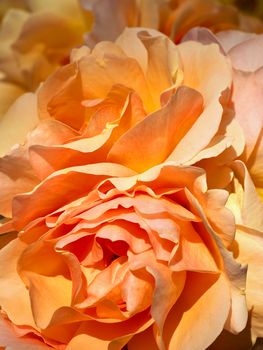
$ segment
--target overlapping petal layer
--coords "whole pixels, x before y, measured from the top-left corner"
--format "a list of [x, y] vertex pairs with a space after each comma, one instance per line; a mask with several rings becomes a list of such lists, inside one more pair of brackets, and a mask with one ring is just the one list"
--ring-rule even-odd
[[[52, 174], [39, 184], [32, 192], [17, 196], [13, 203], [13, 229], [20, 231], [19, 236], [0, 251], [1, 262], [9, 261], [9, 267], [4, 269], [0, 281], [0, 300], [3, 317], [13, 324], [13, 330], [23, 342], [25, 337], [33, 340], [35, 334], [51, 347], [58, 349], [84, 349], [87, 344], [93, 344], [99, 349], [108, 349], [108, 345], [120, 350], [130, 340], [132, 349], [140, 338], [152, 336], [155, 347], [169, 349], [176, 347], [202, 349], [212, 343], [224, 327], [233, 331], [240, 331], [245, 327], [247, 318], [244, 290], [246, 269], [237, 264], [226, 248], [234, 239], [235, 226], [232, 213], [223, 206], [227, 198], [223, 190], [207, 191], [205, 175], [202, 169], [194, 167], [179, 167], [171, 162], [164, 165], [158, 165], [139, 175], [129, 168], [113, 163], [100, 163], [63, 169]], [[186, 329], [190, 329], [198, 336], [205, 324], [210, 324], [208, 337], [185, 337]], [[12, 295], [6, 291], [5, 284], [12, 286]], [[217, 208], [217, 218], [213, 212], [213, 208]], [[23, 308], [24, 313], [16, 313]]]

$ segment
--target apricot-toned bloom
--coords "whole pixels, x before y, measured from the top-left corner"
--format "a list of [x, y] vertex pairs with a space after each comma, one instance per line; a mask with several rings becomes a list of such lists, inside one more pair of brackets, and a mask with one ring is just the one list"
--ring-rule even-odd
[[0, 179], [3, 186], [0, 191], [0, 213], [5, 216], [11, 216], [11, 201], [15, 194], [31, 190], [40, 181], [55, 171], [71, 166], [102, 162], [112, 162], [121, 164], [139, 172], [166, 161], [173, 161], [178, 165], [191, 165], [203, 159], [217, 156], [227, 150], [224, 161], [229, 162], [241, 154], [244, 146], [241, 129], [234, 118], [231, 109], [224, 107], [228, 103], [231, 84], [231, 66], [229, 60], [221, 53], [217, 44], [205, 45], [195, 42], [187, 42], [177, 46], [161, 33], [154, 31], [147, 32], [140, 29], [127, 29], [115, 43], [101, 42], [92, 50], [86, 47], [82, 47], [73, 51], [70, 64], [60, 68], [43, 84], [36, 94], [27, 94], [18, 99], [1, 121], [0, 147], [2, 158], [0, 162]]
[[223, 190], [207, 190], [205, 172], [198, 167], [175, 166], [173, 162], [167, 162], [139, 174], [122, 165], [111, 163], [101, 163], [72, 167], [54, 172], [29, 193], [16, 196], [13, 203], [13, 217], [8, 227], [19, 232], [18, 237], [1, 249], [0, 302], [1, 308], [0, 345], [19, 350], [24, 346], [27, 350], [40, 349], [45, 345], [55, 349], [80, 350], [88, 348], [102, 350], [111, 348], [119, 350], [128, 342], [129, 349], [175, 349], [182, 350], [207, 348], [224, 328], [237, 333], [245, 327], [247, 320], [247, 310], [244, 292], [246, 269], [237, 264], [228, 249], [234, 240], [235, 224], [233, 214], [224, 207], [229, 193]]
[[215, 32], [232, 29], [239, 29], [244, 31], [263, 32], [263, 24], [259, 19], [242, 14], [237, 8], [228, 5], [224, 5], [217, 0], [133, 0], [81, 0], [83, 7], [94, 13], [95, 21], [93, 29], [86, 37], [88, 44], [93, 46], [96, 43], [102, 40], [115, 40], [126, 26], [132, 27], [136, 26], [157, 29], [169, 36], [174, 41], [178, 43], [181, 39], [191, 28], [199, 26], [205, 27]]
[[263, 206], [262, 202], [263, 174], [263, 143], [262, 139], [263, 127], [263, 65], [262, 52], [263, 36], [234, 31], [224, 31], [214, 36], [205, 29], [193, 29], [184, 40], [195, 39], [206, 43], [217, 42], [225, 53], [230, 57], [233, 68], [233, 89], [232, 98], [235, 117], [243, 128], [246, 143], [244, 151], [237, 161], [223, 164], [220, 158], [208, 161], [202, 161], [199, 165], [207, 169], [208, 178], [212, 180], [214, 187], [218, 186], [218, 178], [212, 176], [216, 173], [221, 173], [220, 179], [222, 183], [227, 184], [226, 179], [231, 179], [228, 189], [231, 193], [228, 205], [235, 215], [237, 224], [237, 232], [233, 249], [235, 255], [239, 261], [248, 263], [247, 290], [247, 299], [249, 308], [251, 312], [251, 332], [254, 341], [258, 337], [263, 337], [262, 283], [263, 273], [261, 266], [263, 266]]
[[15, 99], [25, 91], [33, 91], [52, 72], [58, 67], [68, 62], [70, 52], [72, 48], [83, 43], [83, 34], [89, 30], [91, 25], [90, 13], [82, 10], [77, 0], [47, 0], [43, 1], [39, 0], [31, 0], [9, 1], [1, 0], [0, 9], [0, 14], [2, 18], [0, 33], [0, 117], [1, 117]]

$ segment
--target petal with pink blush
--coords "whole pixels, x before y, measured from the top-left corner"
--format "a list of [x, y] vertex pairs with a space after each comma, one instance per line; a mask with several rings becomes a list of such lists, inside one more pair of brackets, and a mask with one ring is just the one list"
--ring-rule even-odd
[[133, 0], [125, 0], [121, 2], [121, 3], [115, 0], [111, 1], [107, 0], [95, 1], [86, 0], [82, 0], [81, 2], [84, 8], [92, 11], [95, 17], [95, 23], [93, 28], [91, 32], [86, 35], [86, 39], [88, 46], [92, 47], [99, 42], [103, 40], [115, 40], [127, 25], [129, 23], [130, 24], [137, 25], [135, 20], [138, 15], [136, 7], [136, 2]]
[[263, 68], [253, 73], [247, 73], [239, 71], [234, 71], [233, 101], [235, 106], [236, 116], [244, 131], [246, 142], [246, 146], [245, 155], [248, 162], [252, 165], [257, 162], [257, 154], [261, 155], [263, 151], [259, 149], [263, 147], [260, 143], [260, 139], [262, 139], [263, 119], [261, 111], [261, 106], [263, 95]]
[[[262, 67], [262, 60], [261, 58], [263, 54], [263, 34], [252, 37], [248, 40], [241, 42], [229, 50], [228, 53], [235, 69], [248, 72], [254, 72]], [[253, 50], [253, 55], [250, 54]]]
[[236, 46], [256, 37], [256, 34], [237, 30], [225, 30], [227, 31], [222, 31], [216, 34], [216, 39], [219, 40], [220, 44], [222, 45], [225, 52], [229, 52], [230, 50]]

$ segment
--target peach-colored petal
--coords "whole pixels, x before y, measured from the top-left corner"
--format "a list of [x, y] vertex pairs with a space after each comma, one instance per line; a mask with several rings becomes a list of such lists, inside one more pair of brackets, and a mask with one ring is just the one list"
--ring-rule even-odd
[[[108, 160], [111, 161], [121, 163], [138, 171], [144, 170], [165, 160], [173, 151], [199, 116], [202, 110], [202, 98], [196, 91], [181, 86], [165, 107], [147, 117], [140, 123], [121, 137], [113, 146], [108, 155]], [[160, 130], [164, 131], [160, 134]]]
[[263, 297], [261, 292], [263, 287], [263, 236], [262, 231], [260, 232], [251, 230], [243, 226], [239, 226], [237, 232], [236, 236], [236, 240], [238, 244], [238, 252], [239, 260], [244, 263], [248, 264], [247, 287], [246, 292], [248, 307], [251, 311], [251, 324], [252, 340], [255, 341], [257, 337], [263, 337], [263, 321], [262, 317], [263, 309]]
[[59, 275], [57, 276], [43, 276], [31, 272], [27, 272], [27, 277], [29, 280], [29, 292], [32, 308], [32, 312], [37, 326], [41, 328], [45, 328], [48, 324], [54, 312], [58, 309], [63, 306], [69, 306], [71, 302], [71, 282], [64, 277]]
[[26, 146], [30, 147], [34, 145], [43, 145], [48, 146], [56, 144], [60, 145], [67, 141], [79, 136], [79, 133], [65, 124], [53, 119], [45, 119], [47, 120], [40, 121], [37, 126], [32, 132], [28, 134], [27, 138], [27, 142]]
[[216, 243], [219, 250], [224, 263], [224, 270], [228, 278], [230, 283], [231, 303], [230, 313], [228, 318], [226, 327], [233, 332], [239, 332], [246, 326], [248, 314], [245, 299], [245, 294], [244, 294], [246, 278], [247, 267], [242, 265], [233, 259], [232, 253], [227, 250], [223, 245], [222, 241], [212, 228], [207, 220], [204, 216], [200, 207], [200, 205], [193, 197], [191, 193], [187, 191], [187, 196], [189, 200], [197, 211], [202, 219], [204, 224], [206, 228], [213, 238]]
[[41, 169], [33, 169], [31, 163], [28, 156], [28, 147], [35, 144], [42, 145], [48, 145], [54, 143], [63, 143], [65, 139], [70, 138], [77, 135], [73, 130], [62, 124], [54, 120], [46, 120], [39, 123], [37, 127], [29, 134], [27, 135], [26, 144], [23, 146], [16, 145], [9, 154], [0, 159], [0, 180], [3, 185], [0, 191], [1, 194], [0, 199], [0, 210], [1, 214], [7, 217], [11, 217], [11, 206], [13, 198], [17, 194], [32, 190], [39, 182], [38, 176]]
[[[121, 223], [116, 224], [112, 223], [112, 224], [108, 223], [110, 224], [105, 225], [99, 229], [98, 230], [96, 234], [96, 238], [101, 238], [109, 240], [113, 242], [118, 241], [122, 241], [128, 244], [130, 249], [135, 253], [139, 253], [142, 251], [149, 249], [150, 247], [149, 243], [145, 242], [145, 237], [139, 237], [141, 236], [136, 234], [136, 230], [133, 228], [131, 224], [130, 225]], [[138, 229], [137, 226], [136, 229]], [[134, 230], [135, 232], [132, 231]]]
[[124, 283], [122, 287], [122, 296], [126, 303], [127, 310], [132, 314], [139, 312], [144, 310], [150, 306], [152, 301], [153, 286], [152, 280], [146, 278], [149, 277], [145, 274], [140, 275], [139, 273], [136, 277], [136, 273], [129, 271], [126, 276]]
[[67, 350], [86, 350], [87, 348], [87, 343], [92, 349], [107, 350], [108, 350], [109, 342], [108, 340], [103, 340], [99, 338], [94, 337], [90, 337], [90, 336], [84, 333], [85, 334], [81, 333], [75, 336], [74, 336], [67, 346]]
[[[78, 63], [81, 74], [83, 92], [86, 99], [105, 98], [111, 87], [117, 84], [123, 85], [137, 92], [140, 97], [144, 102], [146, 110], [149, 112], [157, 108], [153, 105], [146, 78], [138, 61], [125, 55], [124, 52], [120, 53], [121, 49], [117, 46], [114, 54], [108, 51], [108, 42], [102, 42], [96, 46], [94, 54], [82, 58]], [[96, 57], [96, 52], [99, 50], [102, 54]]]
[[83, 93], [81, 89], [81, 79], [74, 63], [63, 67], [47, 79], [40, 89], [38, 95], [38, 106], [39, 116], [42, 120], [51, 117], [62, 122], [69, 126], [78, 130], [82, 127], [85, 118], [84, 107], [81, 103], [83, 99]]
[[[174, 76], [175, 72], [171, 72], [171, 68], [169, 64], [169, 60], [171, 52], [168, 51], [169, 44], [168, 39], [163, 36], [153, 37], [146, 32], [139, 33], [139, 37], [146, 49], [148, 58], [146, 75], [149, 86], [150, 91], [154, 102], [157, 106], [160, 101], [160, 97], [161, 93], [170, 87], [173, 83]], [[178, 57], [177, 61], [179, 61]], [[176, 63], [176, 59], [174, 60]]]
[[148, 271], [154, 276], [155, 280], [155, 286], [152, 303], [151, 310], [151, 314], [155, 322], [155, 334], [156, 340], [160, 347], [161, 347], [163, 343], [162, 336], [164, 331], [164, 325], [168, 314], [172, 307], [180, 296], [185, 286], [186, 272], [173, 273], [168, 269], [161, 266], [155, 267], [150, 265], [146, 267], [147, 271]]
[[212, 272], [217, 273], [218, 271], [217, 267], [213, 259], [211, 254], [206, 246], [198, 234], [196, 233], [191, 224], [185, 223], [181, 229], [180, 246], [180, 255], [178, 258], [178, 253], [171, 257], [169, 263], [169, 267], [174, 271], [183, 271], [208, 272]]
[[[178, 45], [179, 54], [183, 63], [184, 80], [184, 84], [197, 90], [204, 96], [204, 101], [206, 105], [214, 99], [218, 100], [222, 92], [226, 89], [230, 87], [232, 78], [231, 67], [230, 63], [220, 51], [218, 44], [202, 45], [197, 42], [186, 42]], [[216, 80], [217, 82], [216, 86], [214, 85]]]
[[11, 205], [13, 199], [16, 194], [31, 190], [36, 186], [39, 181], [33, 172], [31, 167], [28, 161], [25, 150], [19, 147], [14, 149], [13, 149], [12, 153], [0, 159], [0, 181], [2, 185], [0, 190], [1, 194], [0, 199], [0, 212], [2, 216], [8, 217], [12, 216], [11, 212], [12, 210]]
[[[260, 134], [263, 128], [263, 118], [261, 112], [261, 104], [263, 93], [263, 68], [253, 73], [246, 73], [238, 71], [234, 71], [234, 77], [233, 100], [235, 105], [236, 117], [240, 123], [243, 128], [246, 138], [246, 156], [248, 160], [257, 144], [257, 142], [260, 142]], [[256, 149], [255, 152], [259, 152]]]
[[148, 328], [153, 322], [146, 313], [140, 313], [132, 318], [121, 323], [112, 324], [106, 323], [100, 323], [92, 321], [88, 322], [83, 322], [72, 341], [68, 343], [68, 348], [73, 350], [82, 349], [86, 349], [87, 343], [96, 345], [101, 346], [101, 349], [105, 350], [112, 346], [112, 349], [117, 350], [121, 350], [122, 348], [128, 341], [133, 335], [141, 332]]
[[225, 240], [231, 243], [233, 242], [235, 231], [235, 222], [234, 217], [231, 211], [225, 208], [226, 203], [228, 198], [228, 191], [213, 189], [215, 190], [208, 190], [205, 196], [206, 200], [206, 214], [212, 225], [215, 230], [220, 233], [224, 236]]
[[263, 332], [261, 325], [262, 303], [261, 296], [261, 281], [262, 250], [263, 212], [263, 206], [256, 192], [254, 185], [244, 164], [240, 161], [236, 161], [232, 166], [237, 178], [234, 181], [234, 191], [230, 196], [228, 205], [236, 216], [236, 220], [238, 224], [237, 229], [236, 239], [238, 246], [237, 256], [240, 262], [248, 264], [248, 270], [246, 294], [249, 308], [252, 310], [251, 319], [251, 329], [253, 340], [254, 342], [257, 336], [262, 336]]
[[[102, 180], [107, 176], [125, 175], [124, 176], [134, 174], [131, 170], [120, 165], [109, 163], [99, 163], [99, 165], [95, 164], [64, 169], [54, 173], [41, 184], [35, 188], [31, 194], [25, 194], [16, 197], [13, 202], [13, 214], [17, 227], [22, 227], [33, 219], [59, 208], [60, 206], [78, 198], [82, 196], [100, 180]], [[79, 183], [78, 191], [76, 191], [75, 181]], [[31, 212], [27, 212], [27, 206], [31, 207]], [[45, 193], [45, 196], [40, 196], [40, 193]], [[37, 201], [37, 206], [33, 203]], [[63, 182], [64, 186], [60, 187]], [[41, 197], [42, 202], [39, 201]], [[22, 214], [23, 211], [26, 214]]]
[[147, 170], [141, 174], [137, 174], [133, 176], [125, 177], [112, 178], [107, 180], [113, 184], [118, 190], [123, 191], [129, 190], [133, 188], [137, 183], [146, 183], [149, 188], [152, 184], [156, 184], [156, 179], [160, 187], [164, 186], [165, 188], [181, 189], [185, 187], [189, 188], [193, 192], [195, 187], [196, 182], [198, 182], [198, 190], [205, 192], [207, 189], [204, 176], [205, 173], [203, 169], [197, 167], [189, 166], [175, 166], [174, 162], [166, 162], [168, 163], [163, 163]]
[[[181, 302], [172, 309], [166, 321], [164, 329], [164, 338], [168, 349], [205, 349], [211, 344], [222, 331], [230, 308], [229, 299], [229, 288], [226, 279], [222, 276], [191, 273], [188, 275], [185, 288], [181, 298]], [[204, 337], [203, 329], [207, 329]]]
[[83, 308], [88, 307], [92, 305], [96, 305], [97, 302], [106, 297], [113, 289], [119, 285], [126, 274], [128, 270], [128, 265], [126, 259], [123, 257], [117, 259], [110, 265], [106, 268], [99, 274], [93, 280], [88, 287], [87, 299], [77, 306]]
[[0, 349], [21, 350], [46, 350], [50, 349], [50, 347], [42, 342], [36, 339], [37, 338], [32, 338], [26, 337], [18, 338], [17, 335], [11, 327], [11, 326], [8, 322], [1, 318], [0, 321], [0, 345], [4, 346], [4, 347]]
[[162, 348], [162, 340], [163, 328], [166, 318], [170, 310], [182, 292], [185, 284], [186, 275], [185, 271], [179, 272], [173, 272], [166, 266], [155, 262], [153, 258], [153, 254], [149, 251], [139, 255], [131, 257], [130, 268], [135, 271], [145, 267], [148, 272], [152, 275], [155, 281], [155, 287], [153, 293], [153, 297], [151, 309], [151, 314], [155, 322], [155, 334], [157, 341]]
[[[11, 106], [7, 112], [2, 118], [0, 122], [0, 128], [1, 132], [0, 137], [0, 155], [3, 156], [9, 152], [13, 145], [20, 143], [24, 143], [26, 138], [27, 133], [33, 129], [37, 125], [38, 119], [38, 115], [36, 103], [36, 95], [29, 93], [18, 98], [16, 102]], [[21, 116], [21, 111], [23, 112]]]
[[[24, 284], [17, 273], [17, 261], [20, 255], [27, 245], [18, 239], [15, 239], [0, 251], [1, 266], [5, 266], [5, 268], [1, 270], [0, 287], [0, 293], [1, 305], [2, 309], [6, 312], [8, 316], [11, 321], [18, 325], [23, 325], [25, 324], [34, 327], [35, 325], [31, 311], [30, 302], [28, 292]], [[8, 264], [5, 263], [8, 261]], [[19, 313], [16, 311], [19, 310]]]
[[169, 213], [170, 215], [180, 219], [192, 221], [199, 221], [199, 218], [183, 207], [177, 204], [164, 199], [165, 198], [155, 199], [150, 197], [146, 195], [140, 194], [134, 198], [130, 197], [118, 197], [110, 201], [94, 207], [84, 212], [76, 217], [88, 220], [93, 220], [97, 218], [103, 214], [108, 210], [122, 206], [126, 208], [134, 207], [140, 213], [145, 216], [149, 215], [153, 217], [161, 213]]
[[237, 184], [236, 192], [230, 195], [233, 200], [234, 207], [230, 205], [231, 209], [236, 216], [237, 223], [256, 230], [263, 231], [263, 204], [258, 196], [253, 183], [247, 169], [244, 164], [240, 161], [236, 161], [232, 164], [232, 168], [233, 168], [239, 181], [239, 185]]
[[104, 149], [105, 144], [111, 136], [111, 130], [107, 130], [106, 132], [90, 138], [83, 138], [76, 141], [73, 141], [64, 145], [52, 146], [42, 146], [38, 145], [30, 147], [30, 157], [31, 163], [35, 171], [38, 175], [40, 179], [44, 179], [55, 171], [75, 165], [81, 165], [98, 162], [99, 160], [103, 161]]
[[[204, 45], [194, 42], [186, 42], [179, 45], [178, 46], [181, 59], [183, 63], [184, 80], [184, 84], [195, 89], [200, 92], [204, 100], [203, 112], [185, 135], [171, 154], [168, 159], [183, 163], [194, 157], [199, 152], [208, 145], [217, 132], [222, 118], [223, 109], [219, 101], [222, 92], [230, 87], [231, 77], [231, 71], [229, 63], [219, 51], [219, 47], [215, 44], [209, 45]], [[218, 66], [222, 74], [218, 75]]]

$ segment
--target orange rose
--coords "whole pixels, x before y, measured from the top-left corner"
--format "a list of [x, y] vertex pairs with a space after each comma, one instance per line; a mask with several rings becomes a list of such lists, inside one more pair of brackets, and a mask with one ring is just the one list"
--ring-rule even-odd
[[91, 21], [90, 14], [82, 10], [79, 5], [77, 0], [68, 0], [44, 1], [34, 0], [6, 1], [1, 0], [0, 11], [3, 15], [0, 32], [0, 42], [1, 40], [0, 52], [0, 118], [15, 99], [20, 95], [26, 91], [33, 91], [38, 87], [39, 83], [46, 79], [48, 75], [61, 65], [67, 63], [69, 59], [70, 50], [74, 47], [83, 43], [83, 33], [90, 29]]
[[[207, 158], [215, 157], [227, 150], [223, 157], [227, 163], [242, 153], [244, 146], [242, 131], [234, 119], [232, 110], [224, 107], [228, 104], [231, 82], [231, 67], [229, 61], [220, 52], [217, 44], [207, 46], [193, 42], [184, 43], [176, 46], [168, 38], [156, 31], [145, 32], [138, 29], [127, 29], [115, 43], [103, 42], [97, 45], [92, 51], [86, 47], [74, 50], [72, 54], [71, 63], [57, 70], [41, 87], [36, 94], [22, 96], [1, 121], [0, 149], [3, 157], [0, 161], [0, 179], [4, 187], [0, 191], [0, 214], [7, 216], [11, 216], [11, 204], [14, 194], [28, 191], [54, 171], [71, 166], [102, 162], [113, 162], [121, 164], [139, 172], [166, 161], [173, 161], [178, 165], [190, 165]], [[21, 124], [21, 109], [29, 120]], [[20, 146], [13, 146], [17, 141], [18, 129]]]
[[263, 32], [263, 24], [259, 19], [242, 14], [238, 9], [233, 6], [225, 5], [216, 0], [144, 0], [140, 1], [132, 0], [125, 0], [121, 1], [115, 0], [82, 0], [83, 7], [93, 12], [95, 19], [95, 23], [92, 31], [87, 34], [87, 43], [91, 46], [102, 40], [115, 40], [126, 26], [132, 27], [137, 26], [157, 29], [169, 36], [174, 41], [178, 43], [182, 38], [191, 28], [199, 26], [206, 27], [215, 32], [230, 29], [238, 29], [246, 31]]
[[38, 349], [41, 343], [55, 349], [79, 350], [92, 349], [121, 349], [128, 343], [129, 349], [141, 349], [146, 346], [151, 349], [206, 349], [225, 328], [233, 332], [240, 332], [246, 324], [247, 314], [244, 291], [246, 269], [237, 264], [225, 247], [230, 245], [234, 239], [235, 224], [231, 212], [223, 206], [228, 198], [227, 191], [219, 190], [207, 191], [204, 171], [198, 167], [175, 166], [172, 161], [164, 165], [156, 166], [139, 175], [124, 166], [111, 163], [100, 163], [68, 168], [53, 173], [31, 192], [16, 196], [13, 203], [13, 220], [7, 224], [10, 229], [19, 231], [18, 237], [1, 249], [0, 296], [1, 314], [0, 345], [7, 347], [15, 343], [14, 349], [19, 349], [19, 342], [28, 349]]

